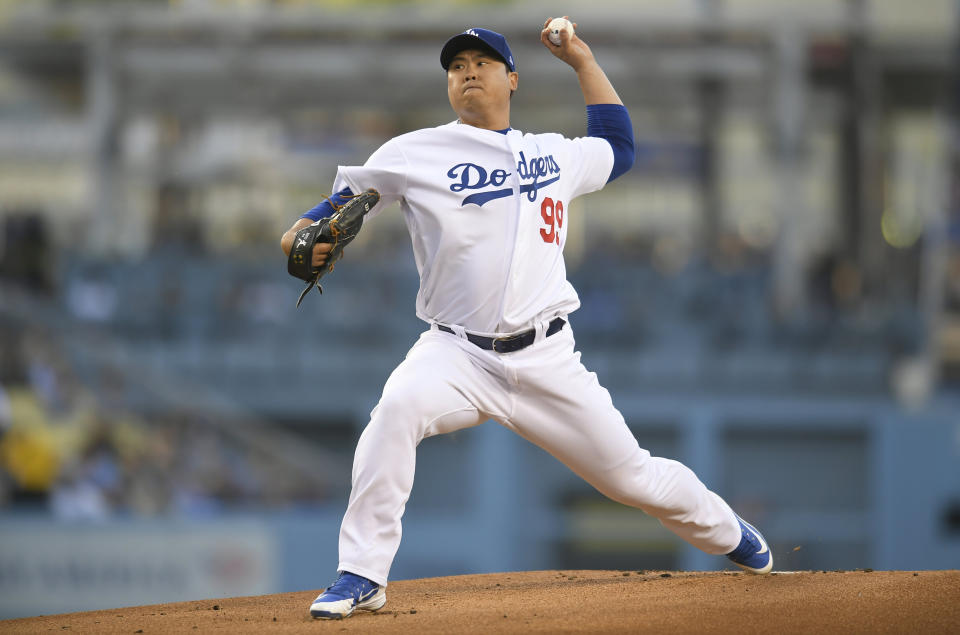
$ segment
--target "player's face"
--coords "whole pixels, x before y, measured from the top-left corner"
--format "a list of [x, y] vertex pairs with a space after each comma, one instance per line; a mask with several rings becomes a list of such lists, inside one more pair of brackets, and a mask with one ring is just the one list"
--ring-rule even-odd
[[480, 50], [466, 50], [457, 54], [450, 62], [447, 73], [448, 85], [448, 97], [454, 110], [464, 121], [484, 118], [509, 112], [510, 93], [517, 89], [518, 73], [509, 71], [505, 64], [488, 53]]

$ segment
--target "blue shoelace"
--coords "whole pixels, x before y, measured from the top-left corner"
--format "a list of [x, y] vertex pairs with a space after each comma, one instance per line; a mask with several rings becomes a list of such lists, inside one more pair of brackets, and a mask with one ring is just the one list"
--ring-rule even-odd
[[[368, 581], [364, 578], [348, 572], [341, 572], [336, 580], [322, 595], [329, 593], [339, 597], [347, 598], [351, 597], [358, 602], [364, 590], [364, 583]], [[369, 582], [371, 590], [377, 587], [374, 583]]]

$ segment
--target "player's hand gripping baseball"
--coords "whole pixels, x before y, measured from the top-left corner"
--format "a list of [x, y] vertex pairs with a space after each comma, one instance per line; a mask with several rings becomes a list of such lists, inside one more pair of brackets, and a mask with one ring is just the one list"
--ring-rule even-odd
[[[586, 105], [601, 104], [619, 104], [623, 103], [596, 60], [590, 47], [576, 35], [577, 24], [571, 21], [573, 28], [572, 33], [565, 30], [559, 31], [560, 45], [555, 45], [549, 40], [550, 32], [548, 26], [553, 18], [549, 18], [545, 21], [541, 34], [541, 42], [554, 56], [571, 66], [577, 75]], [[563, 16], [568, 20], [569, 16]]]
[[[574, 30], [573, 34], [564, 29], [559, 32], [560, 45], [553, 44], [549, 39], [550, 31], [548, 27], [553, 18], [548, 18], [544, 23], [541, 35], [541, 41], [552, 54], [572, 67], [575, 71], [579, 71], [584, 65], [595, 61], [592, 51], [587, 44], [576, 35], [577, 23], [571, 21]], [[563, 16], [568, 21], [570, 16]]]

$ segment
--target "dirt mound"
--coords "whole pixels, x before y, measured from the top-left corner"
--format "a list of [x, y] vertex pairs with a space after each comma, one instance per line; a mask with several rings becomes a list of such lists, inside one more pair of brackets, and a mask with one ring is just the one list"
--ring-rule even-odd
[[400, 581], [389, 584], [387, 605], [377, 613], [358, 613], [344, 621], [312, 621], [307, 610], [317, 590], [266, 596], [197, 601], [0, 621], [0, 633], [80, 632], [85, 633], [186, 633], [192, 632], [321, 633], [327, 632], [434, 633], [476, 632], [480, 633], [577, 632], [604, 633], [669, 632], [908, 632], [941, 633], [955, 632], [960, 621], [960, 571], [779, 572], [761, 577], [732, 572], [588, 571], [555, 571], [473, 575]]

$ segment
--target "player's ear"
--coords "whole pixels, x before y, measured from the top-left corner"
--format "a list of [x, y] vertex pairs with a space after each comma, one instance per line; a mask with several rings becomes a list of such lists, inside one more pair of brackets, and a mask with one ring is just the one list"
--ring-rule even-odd
[[518, 86], [518, 77], [519, 77], [517, 72], [513, 71], [508, 73], [511, 90], [511, 92], [515, 91]]

